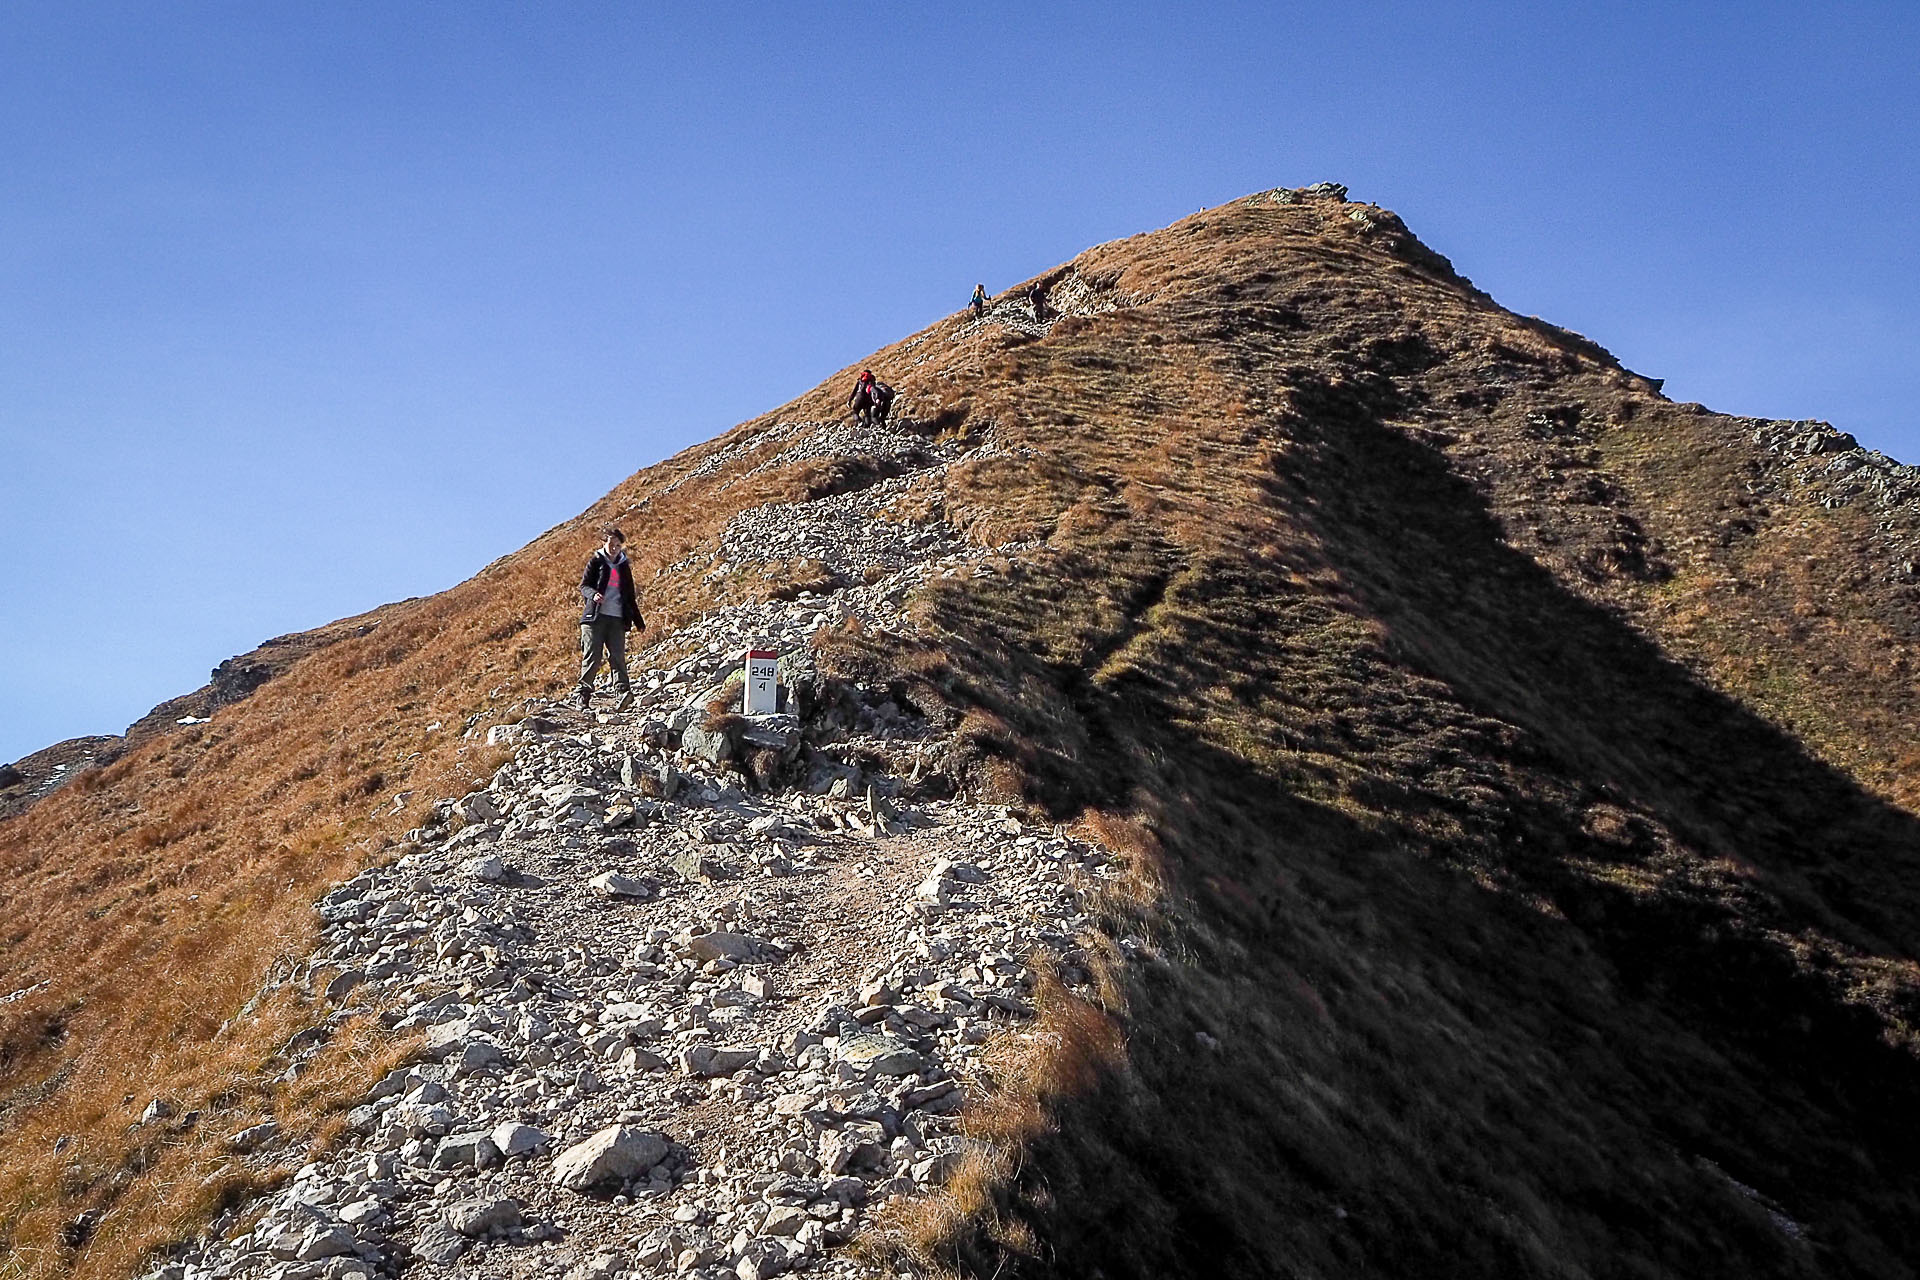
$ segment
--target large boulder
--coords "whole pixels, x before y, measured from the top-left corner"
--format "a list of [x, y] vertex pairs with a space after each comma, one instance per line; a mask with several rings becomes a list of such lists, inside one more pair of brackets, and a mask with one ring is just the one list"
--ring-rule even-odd
[[562, 1188], [580, 1192], [627, 1180], [645, 1172], [664, 1159], [670, 1150], [667, 1139], [661, 1134], [626, 1125], [616, 1125], [605, 1129], [568, 1149], [555, 1160], [551, 1181]]

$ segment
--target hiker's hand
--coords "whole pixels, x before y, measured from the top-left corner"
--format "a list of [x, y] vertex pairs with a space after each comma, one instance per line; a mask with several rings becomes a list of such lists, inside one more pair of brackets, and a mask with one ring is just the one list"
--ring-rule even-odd
[[604, 599], [603, 594], [599, 592], [594, 592], [593, 599], [596, 604], [602, 603]]

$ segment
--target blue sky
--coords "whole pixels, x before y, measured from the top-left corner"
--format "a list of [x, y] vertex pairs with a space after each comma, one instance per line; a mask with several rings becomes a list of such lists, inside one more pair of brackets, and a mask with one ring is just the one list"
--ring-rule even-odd
[[264, 638], [451, 584], [584, 507], [624, 475], [789, 398], [840, 366], [960, 306], [976, 278], [997, 289], [1081, 250], [1261, 188], [1333, 179], [1390, 208], [1504, 304], [1584, 332], [1682, 398], [1732, 412], [1827, 419], [1903, 460], [1920, 460], [1920, 320], [1916, 320], [1920, 5], [1770, 4], [1146, 5], [102, 4], [14, 0], [0, 24], [0, 762], [81, 732], [112, 732]]

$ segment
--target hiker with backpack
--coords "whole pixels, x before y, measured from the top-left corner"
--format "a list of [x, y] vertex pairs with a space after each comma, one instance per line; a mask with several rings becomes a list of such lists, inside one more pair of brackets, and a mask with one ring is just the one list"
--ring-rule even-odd
[[624, 552], [624, 533], [616, 528], [608, 528], [603, 545], [590, 557], [579, 585], [583, 606], [581, 621], [582, 660], [578, 696], [581, 709], [590, 708], [594, 683], [604, 655], [621, 693], [614, 710], [623, 710], [632, 704], [633, 695], [626, 663], [626, 631], [644, 629], [644, 621], [637, 606], [632, 567]]
[[848, 406], [853, 412], [856, 423], [873, 425], [885, 423], [896, 393], [892, 387], [877, 380], [870, 370], [863, 370], [848, 398]]
[[983, 283], [976, 285], [969, 303], [976, 319], [984, 318], [988, 297]]
[[1033, 320], [1037, 323], [1044, 323], [1051, 316], [1051, 309], [1046, 301], [1045, 288], [1041, 283], [1037, 282], [1029, 287], [1026, 294], [1031, 310]]

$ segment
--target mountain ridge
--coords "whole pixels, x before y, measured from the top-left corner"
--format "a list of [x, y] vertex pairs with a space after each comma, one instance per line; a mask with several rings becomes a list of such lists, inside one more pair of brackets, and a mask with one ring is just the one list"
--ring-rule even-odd
[[0, 767], [0, 821], [16, 815], [86, 770], [112, 764], [130, 747], [177, 726], [207, 718], [219, 708], [241, 700], [300, 659], [348, 634], [365, 635], [388, 606], [311, 629], [270, 638], [248, 652], [224, 659], [210, 672], [208, 683], [195, 690], [160, 702], [118, 734], [88, 735], [62, 740]]
[[[636, 540], [657, 634], [694, 636], [707, 613], [854, 587], [835, 500], [897, 482], [879, 516], [982, 552], [981, 570], [920, 585], [902, 603], [910, 629], [826, 625], [809, 643], [832, 678], [897, 693], [943, 735], [943, 786], [1045, 822], [1079, 820], [1130, 867], [1085, 940], [1098, 992], [1041, 1025], [1088, 1061], [1020, 1075], [970, 1114], [996, 1151], [875, 1236], [910, 1264], [1068, 1274], [1185, 1274], [1225, 1263], [1253, 1273], [1636, 1274], [1908, 1274], [1897, 1242], [1913, 1225], [1916, 761], [1901, 727], [1913, 723], [1915, 474], [1817, 425], [1730, 418], [1671, 402], [1588, 339], [1500, 310], [1382, 210], [1314, 189], [1262, 193], [1087, 252], [1037, 279], [1057, 316], [1039, 320], [1006, 295], [985, 320], [948, 319], [865, 360], [902, 390], [902, 439], [888, 444], [837, 423], [841, 379], [625, 481], [591, 510], [464, 583], [302, 662], [239, 705], [66, 788], [0, 829], [18, 919], [72, 920], [24, 870], [72, 877], [120, 951], [195, 973], [211, 927], [185, 891], [216, 891], [231, 918], [273, 922], [185, 1007], [143, 1011], [179, 1039], [170, 1090], [208, 1098], [235, 1069], [206, 1044], [275, 958], [312, 951], [303, 904], [362, 865], [391, 858], [427, 802], [483, 780], [481, 736], [566, 682], [565, 580], [591, 526], [617, 519]], [[91, 1134], [120, 1113], [98, 1046], [132, 1014], [82, 955], [32, 927], [11, 934], [4, 988], [79, 974], [86, 1001], [51, 985], [0, 1013], [8, 1096], [31, 1113], [55, 1093]], [[81, 1203], [106, 1214], [85, 1248], [35, 1256], [38, 1269], [115, 1269], [155, 1239], [115, 1219], [149, 1192], [109, 1142], [65, 1191], [22, 1142], [47, 1132], [39, 1112], [4, 1134], [34, 1209], [6, 1224], [15, 1249]], [[301, 1086], [257, 1096], [310, 1128], [354, 1098], [352, 1059], [379, 1038], [360, 1029]], [[742, 538], [760, 509], [791, 520], [793, 550]], [[256, 1186], [214, 1143], [169, 1158]], [[230, 1195], [167, 1209], [178, 1232]], [[275, 1034], [311, 1017], [283, 987]], [[68, 825], [114, 854], [83, 861]], [[158, 824], [130, 809], [180, 796]], [[166, 950], [138, 913], [178, 933]]]

